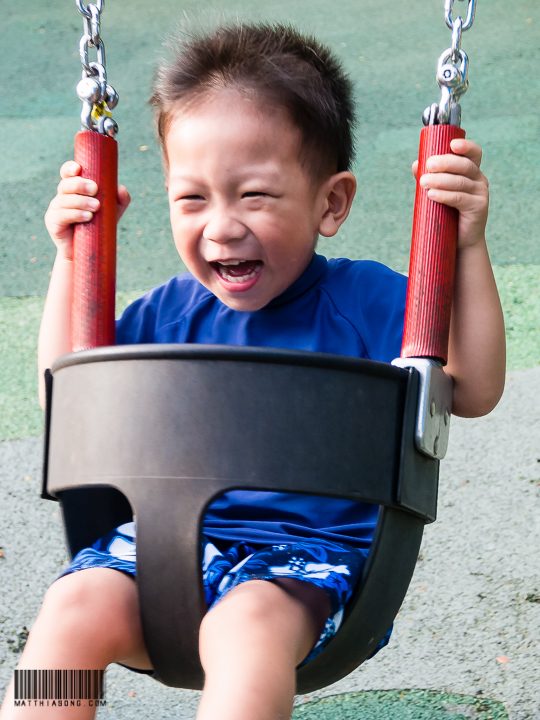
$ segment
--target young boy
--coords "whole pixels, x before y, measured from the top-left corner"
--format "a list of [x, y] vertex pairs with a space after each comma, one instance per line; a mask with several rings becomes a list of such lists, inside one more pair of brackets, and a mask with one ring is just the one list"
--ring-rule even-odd
[[[233, 25], [183, 43], [173, 64], [160, 70], [153, 99], [163, 154], [175, 246], [190, 273], [173, 278], [131, 305], [117, 323], [117, 343], [195, 342], [284, 347], [344, 354], [389, 362], [400, 354], [407, 279], [376, 263], [329, 260], [314, 254], [318, 236], [333, 237], [347, 217], [357, 188], [351, 171], [353, 110], [350, 82], [328, 49], [286, 27]], [[377, 508], [362, 503], [283, 494], [234, 491], [214, 502], [205, 520], [204, 580], [209, 610], [200, 628], [200, 655], [206, 679], [198, 720], [266, 720], [290, 717], [295, 687], [295, 667], [315, 655], [338, 629], [342, 612], [361, 571], [373, 534]], [[484, 238], [488, 204], [488, 183], [480, 171], [481, 148], [468, 140], [455, 140], [452, 155], [432, 158], [421, 182], [432, 199], [459, 209], [459, 235], [448, 371], [455, 380], [453, 413], [464, 416], [482, 416], [495, 406], [503, 390], [505, 361], [503, 319]], [[18, 668], [105, 668], [111, 661], [151, 671], [141, 632], [135, 581], [135, 526], [129, 522], [78, 555], [63, 576], [50, 587]], [[87, 222], [98, 208], [95, 184], [79, 178], [80, 167], [70, 161], [62, 167], [58, 192], [45, 217], [57, 253], [39, 339], [40, 377], [58, 356], [69, 351], [73, 223]], [[14, 708], [11, 689], [4, 704], [2, 718], [48, 716], [47, 708]], [[54, 717], [91, 718], [92, 708], [53, 709]], [[127, 190], [119, 187], [119, 217], [130, 203]]]

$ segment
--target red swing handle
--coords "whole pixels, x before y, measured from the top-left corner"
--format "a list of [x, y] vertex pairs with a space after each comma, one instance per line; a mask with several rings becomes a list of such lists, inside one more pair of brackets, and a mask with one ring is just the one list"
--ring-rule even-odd
[[451, 153], [450, 140], [465, 137], [465, 131], [456, 125], [429, 125], [421, 131], [415, 205], [404, 330], [401, 358], [426, 357], [441, 361], [445, 365], [447, 361], [458, 225], [458, 211], [429, 199], [426, 191], [419, 185], [419, 179], [426, 170], [426, 161], [430, 156]]
[[118, 154], [117, 142], [112, 138], [94, 131], [84, 131], [75, 136], [75, 161], [82, 166], [81, 177], [96, 181], [98, 188], [97, 198], [101, 207], [90, 222], [76, 225], [74, 234], [73, 257], [74, 272], [73, 277], [71, 348], [75, 351], [115, 344], [115, 304], [117, 200]]

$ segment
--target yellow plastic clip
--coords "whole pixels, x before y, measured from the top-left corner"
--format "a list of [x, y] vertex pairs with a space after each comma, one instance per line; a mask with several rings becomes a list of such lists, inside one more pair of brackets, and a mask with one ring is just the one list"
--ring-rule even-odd
[[101, 102], [93, 105], [91, 116], [96, 123], [102, 116], [112, 117], [112, 113], [106, 107], [105, 103]]

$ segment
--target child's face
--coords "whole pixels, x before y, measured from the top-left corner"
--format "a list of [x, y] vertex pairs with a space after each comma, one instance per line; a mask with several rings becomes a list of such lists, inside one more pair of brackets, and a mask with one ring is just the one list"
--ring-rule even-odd
[[222, 302], [235, 310], [252, 311], [260, 309], [290, 286], [303, 272], [312, 258], [319, 232], [328, 234], [321, 225], [321, 219], [328, 210], [326, 182], [316, 183], [299, 161], [300, 134], [283, 112], [265, 110], [233, 91], [224, 91], [200, 103], [173, 121], [166, 137], [168, 165], [167, 185], [173, 234], [177, 249], [189, 271]]

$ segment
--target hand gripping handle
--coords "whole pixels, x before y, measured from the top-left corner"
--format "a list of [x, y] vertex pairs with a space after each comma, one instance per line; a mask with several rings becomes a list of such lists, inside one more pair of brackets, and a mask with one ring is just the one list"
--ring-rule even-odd
[[403, 341], [401, 358], [425, 357], [439, 360], [446, 364], [447, 360], [458, 226], [458, 211], [429, 199], [426, 191], [419, 184], [420, 177], [425, 173], [426, 160], [431, 156], [451, 153], [450, 140], [465, 137], [465, 133], [461, 128], [451, 125], [432, 125], [424, 128], [421, 132], [415, 205]]
[[81, 176], [95, 181], [98, 185], [97, 199], [102, 203], [90, 222], [76, 225], [74, 233], [73, 258], [74, 268], [73, 285], [71, 345], [72, 351], [76, 351], [115, 344], [115, 294], [116, 260], [117, 192], [118, 158], [117, 143], [114, 139], [96, 132], [89, 131], [78, 133], [75, 138], [75, 161], [82, 166]]

